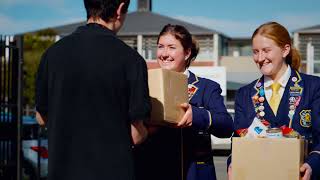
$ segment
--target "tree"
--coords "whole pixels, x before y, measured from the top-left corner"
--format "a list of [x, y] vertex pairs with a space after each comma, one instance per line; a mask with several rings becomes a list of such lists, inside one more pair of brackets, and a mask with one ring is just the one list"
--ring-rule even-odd
[[48, 47], [52, 45], [55, 41], [55, 37], [57, 34], [54, 30], [50, 29], [46, 29], [44, 30], [39, 31], [36, 33], [29, 33], [24, 35], [24, 67], [23, 65], [24, 75], [23, 79], [24, 81], [24, 88], [23, 93], [24, 101], [24, 105], [28, 105], [32, 107], [34, 107], [35, 103], [35, 83], [36, 75], [39, 63], [42, 55]]

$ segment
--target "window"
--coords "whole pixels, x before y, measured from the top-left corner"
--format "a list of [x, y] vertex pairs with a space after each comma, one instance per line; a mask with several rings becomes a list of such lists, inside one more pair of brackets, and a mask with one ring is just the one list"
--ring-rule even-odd
[[137, 50], [137, 36], [120, 36], [119, 38], [123, 41], [129, 46], [136, 50]]
[[156, 60], [157, 43], [157, 36], [143, 36], [142, 45], [142, 56], [147, 60]]
[[301, 71], [303, 72], [307, 72], [307, 50], [307, 45], [310, 41], [314, 49], [314, 68], [313, 70], [315, 74], [320, 74], [320, 34], [299, 34], [299, 51], [301, 55], [302, 60], [302, 64]]
[[202, 36], [195, 36], [196, 39], [199, 44], [200, 50], [197, 57], [197, 60], [201, 61], [202, 60], [212, 60], [213, 58], [213, 35], [209, 35], [205, 36], [206, 35]]

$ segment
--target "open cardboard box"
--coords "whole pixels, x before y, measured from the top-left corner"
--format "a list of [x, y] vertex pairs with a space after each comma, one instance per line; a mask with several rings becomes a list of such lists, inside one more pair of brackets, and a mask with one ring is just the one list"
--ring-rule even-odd
[[233, 180], [297, 180], [301, 179], [299, 170], [304, 161], [305, 151], [305, 144], [304, 140], [300, 139], [292, 138], [280, 138], [276, 139], [272, 138], [232, 138], [232, 172]]

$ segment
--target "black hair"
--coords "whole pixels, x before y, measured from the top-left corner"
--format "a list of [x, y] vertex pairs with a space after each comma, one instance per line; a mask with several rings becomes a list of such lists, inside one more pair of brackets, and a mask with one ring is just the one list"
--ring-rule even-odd
[[87, 19], [91, 18], [100, 18], [106, 22], [108, 22], [115, 14], [117, 9], [121, 3], [125, 3], [124, 7], [123, 5], [122, 13], [127, 13], [130, 2], [130, 0], [84, 0], [84, 4], [87, 14]]

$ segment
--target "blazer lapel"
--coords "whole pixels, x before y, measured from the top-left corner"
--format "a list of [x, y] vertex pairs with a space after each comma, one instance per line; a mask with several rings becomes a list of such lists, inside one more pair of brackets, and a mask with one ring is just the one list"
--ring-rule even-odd
[[[274, 123], [276, 117], [275, 116], [269, 104], [265, 95], [263, 97], [265, 98], [264, 103], [263, 102], [265, 114], [264, 119], [268, 121], [269, 123], [273, 124], [273, 121]], [[261, 79], [261, 82], [264, 86], [264, 78], [263, 76], [259, 79]]]
[[[305, 99], [303, 98], [305, 93], [304, 90], [304, 84], [305, 84], [303, 79], [301, 77], [299, 73], [300, 72], [298, 72], [294, 70], [292, 70], [292, 76], [290, 79], [291, 85], [290, 87], [293, 87], [295, 83], [292, 81], [292, 77], [295, 77], [297, 78], [297, 83], [300, 87], [302, 89], [302, 93], [300, 95], [300, 101], [297, 107], [296, 108], [295, 112], [293, 116], [292, 121], [294, 121], [298, 120], [299, 122], [299, 113], [302, 109], [302, 105], [301, 105]], [[292, 125], [299, 124], [301, 123], [294, 123], [292, 122]]]
[[[296, 82], [302, 87], [303, 87], [303, 83], [304, 83], [300, 76], [296, 71], [292, 69], [290, 78], [289, 79], [286, 85], [285, 90], [281, 99], [277, 113], [277, 116], [275, 116], [275, 123], [276, 121], [278, 125], [289, 125], [289, 122], [290, 120], [288, 116], [289, 112], [289, 98], [291, 97], [290, 92], [290, 88], [295, 86], [295, 84]], [[299, 108], [300, 106], [298, 105], [293, 116], [293, 120], [294, 119], [297, 113], [298, 111], [299, 113]], [[300, 105], [302, 100], [302, 95], [300, 95]], [[295, 82], [292, 80], [296, 78], [296, 80], [297, 81]]]
[[192, 98], [196, 93], [199, 89], [199, 86], [198, 88], [197, 84], [199, 81], [198, 77], [193, 73], [190, 71], [189, 70], [188, 85], [188, 90], [189, 102], [190, 102]]
[[[254, 100], [255, 96], [258, 96], [259, 98], [259, 88], [258, 90], [257, 85], [259, 82], [263, 84], [263, 79], [262, 77], [258, 79], [251, 89], [250, 94], [251, 99], [250, 100], [251, 103], [250, 103], [252, 106], [252, 108], [250, 108], [250, 116], [248, 117], [255, 117], [257, 112], [256, 111], [256, 102]], [[252, 119], [253, 121], [253, 118]]]

